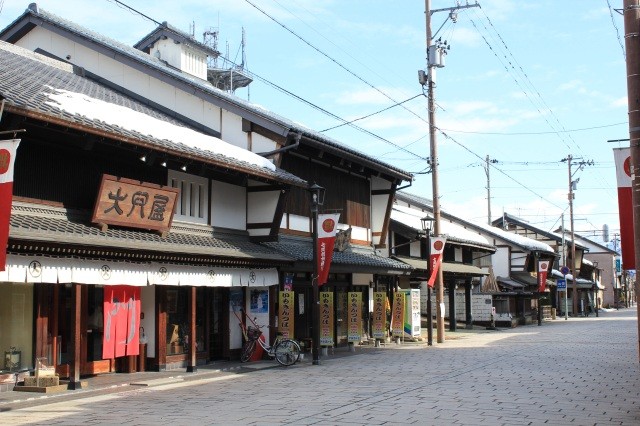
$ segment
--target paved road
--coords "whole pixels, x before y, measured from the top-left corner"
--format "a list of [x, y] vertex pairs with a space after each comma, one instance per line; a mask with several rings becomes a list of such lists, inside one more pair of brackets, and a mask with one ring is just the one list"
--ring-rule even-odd
[[0, 424], [121, 424], [142, 425], [155, 424], [182, 425], [205, 424], [308, 424], [331, 425], [339, 424], [516, 425], [640, 425], [640, 382], [636, 309], [603, 312], [598, 319], [594, 317], [552, 321], [511, 330], [447, 333], [447, 342], [433, 347], [421, 345], [391, 345], [378, 349], [359, 349], [356, 355], [324, 360], [320, 366], [312, 366], [308, 361], [290, 368], [259, 369], [249, 374], [225, 373], [202, 375], [195, 381], [176, 382], [142, 388], [130, 386], [94, 393], [79, 399], [53, 398], [32, 404], [5, 405], [0, 415]]

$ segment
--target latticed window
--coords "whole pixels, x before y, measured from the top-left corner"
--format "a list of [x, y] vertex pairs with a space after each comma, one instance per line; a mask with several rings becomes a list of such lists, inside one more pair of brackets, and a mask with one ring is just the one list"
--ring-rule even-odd
[[168, 185], [172, 187], [180, 190], [177, 202], [174, 219], [182, 221], [208, 224], [208, 179], [206, 178], [195, 176], [173, 170], [168, 170]]

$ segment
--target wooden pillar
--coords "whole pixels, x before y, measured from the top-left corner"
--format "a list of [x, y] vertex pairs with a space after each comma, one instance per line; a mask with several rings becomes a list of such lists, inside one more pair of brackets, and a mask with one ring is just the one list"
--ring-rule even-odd
[[456, 314], [455, 293], [455, 280], [451, 280], [449, 283], [449, 325], [450, 323], [449, 331], [455, 332], [457, 328]]
[[192, 286], [189, 291], [188, 315], [189, 325], [188, 355], [187, 372], [197, 372], [197, 358], [196, 356], [197, 352], [196, 329], [196, 317], [197, 303], [196, 299], [197, 295], [195, 286]]
[[58, 340], [59, 330], [59, 320], [58, 322], [59, 313], [60, 285], [61, 284], [53, 284], [53, 296], [51, 316], [50, 320], [51, 324], [51, 331], [52, 335], [51, 337], [52, 359], [51, 361], [54, 366], [57, 366], [60, 360], [58, 360], [58, 346], [62, 344], [62, 342]]
[[48, 353], [49, 334], [50, 306], [49, 302], [50, 298], [50, 287], [48, 284], [36, 283], [34, 286], [36, 305], [35, 310], [36, 314], [35, 335], [35, 350], [36, 366], [37, 364], [37, 358], [42, 358], [47, 357]]
[[167, 328], [166, 297], [166, 288], [163, 286], [156, 286], [156, 331], [155, 329], [156, 337], [156, 367], [158, 371], [165, 371], [167, 363], [167, 347], [166, 349], [167, 340], [166, 336]]
[[69, 389], [73, 390], [82, 389], [82, 383], [80, 379], [81, 367], [81, 321], [82, 291], [81, 284], [72, 284], [71, 331], [71, 338], [72, 354], [69, 367]]
[[465, 308], [466, 324], [465, 329], [473, 329], [472, 301], [471, 294], [472, 286], [472, 282], [470, 278], [465, 281]]

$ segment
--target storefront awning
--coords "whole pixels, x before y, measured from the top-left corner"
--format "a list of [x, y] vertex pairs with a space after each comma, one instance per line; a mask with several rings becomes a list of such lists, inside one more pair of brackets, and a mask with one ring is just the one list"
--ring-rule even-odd
[[443, 272], [471, 275], [476, 276], [483, 276], [488, 275], [488, 272], [478, 267], [471, 265], [459, 263], [443, 262], [442, 264]]
[[225, 268], [168, 264], [149, 262], [145, 263], [101, 261], [70, 257], [66, 258], [39, 256], [27, 256], [7, 255], [6, 271], [0, 272], [0, 281], [20, 283], [72, 283], [102, 285], [126, 285], [135, 286], [158, 285], [226, 287], [239, 286], [270, 286], [279, 284], [278, 271], [274, 268], [259, 269], [243, 268]]

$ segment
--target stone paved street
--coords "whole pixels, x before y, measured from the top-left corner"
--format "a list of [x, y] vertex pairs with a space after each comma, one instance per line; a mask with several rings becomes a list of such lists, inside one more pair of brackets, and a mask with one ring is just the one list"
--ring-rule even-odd
[[[256, 368], [245, 374], [246, 369], [206, 373], [203, 369], [186, 379], [158, 381], [156, 385], [143, 387], [125, 385], [74, 394], [70, 391], [61, 396], [32, 400], [0, 399], [0, 424], [121, 424], [140, 425], [157, 424], [180, 425], [205, 424], [308, 424], [331, 425], [338, 424], [517, 425], [640, 425], [640, 379], [637, 349], [637, 321], [635, 308], [601, 312], [600, 317], [548, 320], [541, 327], [534, 325], [496, 331], [480, 330], [448, 333], [446, 343], [430, 347], [419, 344], [390, 345], [380, 348], [358, 348], [354, 355], [324, 359], [320, 366], [312, 366], [308, 359], [291, 368]], [[276, 364], [264, 361], [258, 365], [271, 367]]]

